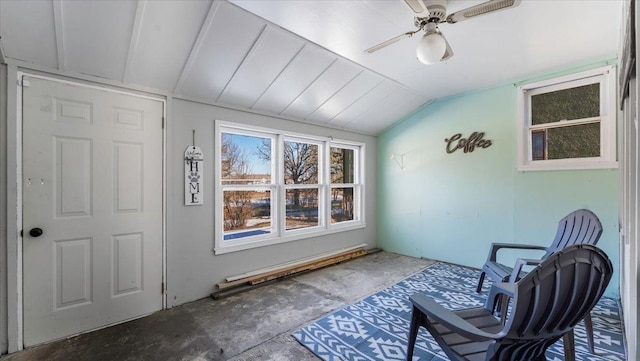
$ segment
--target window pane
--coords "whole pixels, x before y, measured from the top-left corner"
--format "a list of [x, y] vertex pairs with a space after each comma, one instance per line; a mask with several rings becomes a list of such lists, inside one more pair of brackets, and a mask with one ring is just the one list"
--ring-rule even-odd
[[345, 221], [350, 221], [354, 219], [354, 189], [350, 187], [348, 188], [332, 188], [331, 193], [331, 223], [337, 223]]
[[270, 138], [242, 135], [230, 133], [221, 133], [221, 172], [222, 184], [271, 184], [271, 165], [272, 143]]
[[531, 138], [532, 136], [532, 160], [542, 160], [546, 159], [546, 149], [547, 151], [546, 142], [546, 130], [540, 130], [532, 131]]
[[286, 192], [286, 230], [288, 230], [318, 226], [318, 189], [288, 189]]
[[252, 191], [223, 191], [223, 207], [224, 239], [227, 240], [253, 236], [262, 234], [271, 233], [271, 192], [268, 190], [256, 190]]
[[316, 145], [300, 142], [284, 141], [284, 174], [285, 184], [318, 184], [318, 145]]
[[331, 183], [354, 183], [354, 150], [334, 147], [331, 147]]
[[532, 152], [533, 156], [533, 160], [577, 158], [596, 157], [600, 157], [600, 122], [555, 128], [551, 128], [541, 131], [532, 132], [532, 141], [533, 147]]
[[531, 96], [532, 125], [556, 122], [562, 120], [570, 120], [587, 118], [600, 116], [600, 83], [593, 84]]

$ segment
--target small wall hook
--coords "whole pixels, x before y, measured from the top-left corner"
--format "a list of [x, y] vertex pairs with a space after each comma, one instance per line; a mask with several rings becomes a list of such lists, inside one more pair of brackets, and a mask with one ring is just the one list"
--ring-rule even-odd
[[390, 156], [390, 159], [396, 160], [395, 161], [401, 169], [404, 169], [404, 165], [403, 160], [404, 154], [393, 154], [393, 152]]

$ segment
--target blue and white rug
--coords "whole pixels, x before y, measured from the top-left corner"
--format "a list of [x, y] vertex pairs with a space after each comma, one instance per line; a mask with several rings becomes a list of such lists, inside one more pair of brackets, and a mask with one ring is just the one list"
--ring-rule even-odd
[[[443, 263], [437, 263], [422, 271], [392, 286], [320, 319], [313, 323], [294, 332], [293, 336], [322, 360], [351, 360], [355, 361], [384, 360], [405, 360], [412, 306], [408, 297], [416, 292], [426, 293], [446, 308], [454, 310], [484, 305], [490, 282], [485, 282], [482, 294], [477, 294], [475, 290], [479, 274], [479, 270]], [[575, 329], [576, 349], [576, 360], [594, 361], [609, 360], [626, 360], [622, 331], [621, 317], [617, 302], [609, 298], [602, 298], [592, 312], [596, 356], [587, 351], [586, 334], [582, 321]], [[448, 358], [425, 329], [421, 327], [414, 352], [414, 360], [448, 360]], [[556, 361], [565, 360], [561, 340], [547, 350], [548, 361]]]

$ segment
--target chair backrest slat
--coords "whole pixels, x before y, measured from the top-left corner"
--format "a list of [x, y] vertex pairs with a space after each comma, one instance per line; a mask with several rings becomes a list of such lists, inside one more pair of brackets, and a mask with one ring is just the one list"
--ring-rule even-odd
[[[570, 285], [567, 289], [570, 296], [567, 300], [567, 306], [573, 305], [577, 312], [582, 309], [585, 302], [585, 291], [588, 291], [589, 284], [583, 281], [583, 277], [589, 277], [593, 282], [593, 273], [591, 272], [585, 273], [580, 271], [581, 264], [576, 262], [573, 266], [574, 270], [570, 280]], [[563, 328], [567, 327], [568, 321], [573, 319], [571, 312], [564, 312], [557, 325], [558, 328]]]
[[[590, 274], [593, 279], [589, 280], [589, 285], [600, 284], [599, 288], [592, 288], [594, 287], [586, 288], [580, 296], [583, 301], [579, 308], [576, 312], [578, 314], [587, 313], [583, 310], [591, 310], [595, 305], [599, 299], [599, 295], [604, 292], [604, 288], [602, 280], [603, 274], [598, 272], [595, 270], [591, 270]], [[562, 327], [566, 327], [566, 325], [579, 322], [580, 319], [576, 320], [574, 315], [569, 315], [574, 317], [569, 317], [563, 322]], [[593, 268], [597, 267], [594, 263], [590, 266]]]
[[562, 316], [562, 310], [556, 306], [561, 303], [562, 294], [562, 290], [561, 283], [559, 280], [559, 276], [556, 272], [555, 276], [556, 278], [553, 285], [553, 294], [548, 296], [550, 301], [549, 310], [547, 313], [548, 317], [545, 321], [537, 331], [539, 332], [544, 329], [548, 329], [550, 324], [557, 322], [557, 318]]
[[556, 252], [566, 247], [577, 244], [589, 244], [596, 245], [602, 233], [602, 226], [597, 216], [592, 212], [586, 209], [580, 209], [571, 213], [559, 221], [557, 231], [553, 242], [547, 249], [547, 251], [543, 258], [544, 259]]

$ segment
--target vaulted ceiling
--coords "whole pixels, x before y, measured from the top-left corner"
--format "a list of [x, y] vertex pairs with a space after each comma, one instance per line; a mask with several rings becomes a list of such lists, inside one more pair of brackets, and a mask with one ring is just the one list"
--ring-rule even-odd
[[[40, 69], [51, 69], [64, 74], [83, 74], [135, 85], [192, 100], [250, 110], [316, 124], [370, 134], [376, 134], [435, 99], [564, 67], [616, 56], [622, 10], [622, 0], [524, 0], [519, 7], [454, 24], [442, 24], [440, 28], [453, 48], [454, 56], [445, 62], [427, 66], [417, 61], [415, 54], [419, 34], [371, 54], [362, 51], [392, 37], [414, 29], [412, 12], [402, 0], [234, 0], [168, 1], [148, 0], [128, 1], [0, 0], [0, 49], [5, 60], [19, 65], [34, 64]], [[482, 2], [473, 0], [450, 0], [448, 13]]]

